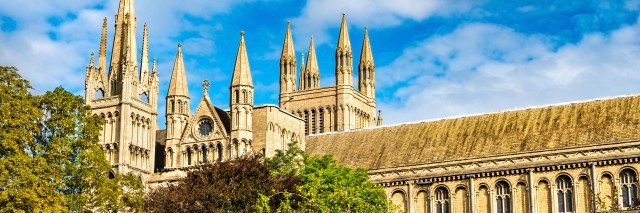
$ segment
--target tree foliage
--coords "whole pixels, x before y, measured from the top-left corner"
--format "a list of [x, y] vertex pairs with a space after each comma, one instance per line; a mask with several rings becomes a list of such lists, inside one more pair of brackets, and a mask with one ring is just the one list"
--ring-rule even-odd
[[[257, 210], [260, 212], [384, 212], [388, 210], [390, 205], [385, 196], [383, 189], [374, 185], [369, 179], [365, 169], [352, 169], [337, 163], [330, 155], [318, 156], [307, 156], [295, 143], [291, 143], [286, 151], [278, 150], [276, 155], [273, 158], [267, 159], [266, 164], [273, 166], [271, 170], [280, 171], [293, 171], [303, 180], [303, 184], [297, 187], [300, 194], [294, 194], [287, 197], [301, 196], [304, 199], [292, 200], [285, 200], [276, 208], [272, 208], [273, 204], [269, 206], [265, 205], [259, 205]], [[269, 201], [268, 197], [262, 195], [260, 204], [265, 204]]]
[[272, 175], [268, 167], [263, 164], [263, 159], [258, 155], [251, 155], [212, 164], [206, 164], [195, 167], [188, 172], [187, 177], [165, 187], [160, 187], [152, 191], [145, 196], [145, 211], [150, 212], [253, 212], [258, 201], [259, 194], [273, 195], [274, 204], [279, 200], [277, 195], [287, 192], [295, 193], [295, 187], [301, 183], [300, 179], [292, 175], [284, 174]]
[[0, 206], [5, 206], [0, 211], [19, 212], [29, 212], [50, 211], [54, 212], [81, 211], [135, 211], [141, 208], [142, 185], [136, 177], [119, 175], [113, 179], [107, 178], [111, 169], [98, 143], [99, 132], [102, 122], [96, 117], [89, 115], [90, 109], [84, 102], [83, 98], [66, 91], [60, 87], [39, 96], [32, 95], [29, 91], [31, 87], [27, 81], [22, 79], [15, 67], [0, 67], [0, 131], [0, 183]]

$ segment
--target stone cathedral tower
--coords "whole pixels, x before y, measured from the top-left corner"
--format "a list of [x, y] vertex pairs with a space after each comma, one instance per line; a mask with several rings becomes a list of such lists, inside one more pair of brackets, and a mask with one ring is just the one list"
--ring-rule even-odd
[[144, 178], [153, 173], [156, 131], [158, 127], [157, 120], [157, 109], [159, 76], [156, 70], [155, 60], [151, 71], [149, 67], [148, 44], [148, 36], [147, 25], [144, 24], [141, 59], [138, 64], [136, 34], [136, 18], [134, 8], [134, 0], [121, 0], [115, 20], [115, 31], [110, 63], [107, 71], [106, 50], [107, 18], [104, 19], [97, 66], [93, 63], [93, 55], [86, 71], [85, 94], [86, 103], [91, 106], [93, 115], [101, 116], [104, 120], [104, 125], [101, 134], [101, 141], [106, 157], [110, 162], [115, 173], [131, 173]]
[[[232, 123], [231, 128], [230, 135], [232, 142], [231, 156], [239, 156], [247, 151], [245, 147], [250, 147], [253, 141], [252, 123], [253, 113], [253, 100], [254, 89], [249, 64], [244, 37], [244, 32], [241, 32], [241, 39], [238, 49], [230, 86], [230, 103], [229, 101], [231, 120]], [[242, 147], [238, 145], [242, 143]]]
[[366, 27], [358, 69], [358, 89], [354, 88], [353, 75], [353, 52], [349, 37], [346, 14], [343, 14], [335, 54], [335, 67], [336, 85], [320, 87], [320, 73], [313, 40], [311, 36], [306, 67], [302, 58], [300, 69], [300, 82], [296, 91], [296, 58], [292, 38], [290, 22], [287, 26], [280, 62], [280, 107], [306, 120], [305, 129], [305, 135], [337, 131], [345, 131], [373, 126], [382, 125], [382, 120], [376, 118], [375, 77], [375, 67], [368, 34]]

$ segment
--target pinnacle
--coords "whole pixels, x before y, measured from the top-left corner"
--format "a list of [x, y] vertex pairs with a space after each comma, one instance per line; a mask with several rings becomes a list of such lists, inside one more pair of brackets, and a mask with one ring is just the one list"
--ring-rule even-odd
[[253, 86], [249, 63], [246, 48], [244, 37], [244, 31], [241, 31], [241, 38], [237, 54], [233, 72], [231, 86], [240, 85]]
[[[171, 78], [168, 92], [166, 96], [178, 95], [182, 96], [189, 97], [188, 91], [188, 87], [186, 77], [186, 72], [184, 66], [183, 58], [181, 48], [181, 44], [178, 44], [178, 49]], [[154, 63], [155, 65], [155, 58]]]

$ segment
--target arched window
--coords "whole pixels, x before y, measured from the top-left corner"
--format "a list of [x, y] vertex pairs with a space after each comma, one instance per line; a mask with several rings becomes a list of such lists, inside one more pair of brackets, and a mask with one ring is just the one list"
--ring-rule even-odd
[[189, 148], [187, 148], [187, 165], [191, 165], [192, 154], [192, 150]]
[[235, 90], [235, 103], [239, 103], [240, 98], [239, 97], [239, 91], [237, 90]]
[[510, 188], [509, 186], [506, 182], [502, 181], [496, 184], [496, 204], [497, 212], [500, 213], [510, 213]]
[[305, 128], [305, 134], [308, 135], [309, 135], [309, 123], [310, 125], [309, 118], [309, 113], [308, 111], [304, 111]]
[[94, 98], [103, 98], [104, 96], [104, 92], [101, 88], [99, 89], [98, 89], [94, 95]]
[[311, 129], [311, 134], [313, 134], [317, 133], [316, 118], [316, 111], [317, 110], [313, 109], [311, 111], [311, 119], [310, 123]]
[[146, 92], [145, 92], [141, 94], [140, 100], [141, 100], [147, 103], [149, 102], [148, 96]]
[[435, 199], [436, 213], [449, 213], [449, 195], [448, 190], [444, 187], [440, 187], [435, 190]]
[[235, 157], [239, 157], [239, 143], [238, 141], [234, 141], [233, 146], [233, 153]]
[[638, 206], [637, 199], [637, 180], [635, 171], [628, 169], [624, 169], [620, 174], [621, 193], [623, 204], [625, 208]]
[[170, 107], [169, 112], [174, 113], [175, 111], [175, 103], [172, 99], [170, 102]]
[[324, 131], [324, 111], [321, 107], [318, 112], [319, 114], [319, 123], [318, 127], [319, 129], [319, 133], [323, 133]]
[[218, 157], [217, 160], [220, 161], [222, 160], [223, 154], [223, 149], [222, 145], [218, 143], [217, 146]]
[[243, 103], [248, 103], [247, 99], [248, 99], [246, 90], [242, 90], [242, 95]]
[[207, 162], [207, 147], [204, 145], [202, 145], [202, 150], [203, 162]]
[[572, 185], [571, 180], [568, 176], [562, 175], [564, 176], [559, 176], [556, 181], [557, 194], [558, 210], [560, 213], [567, 212], [571, 212], [573, 211], [572, 198]]

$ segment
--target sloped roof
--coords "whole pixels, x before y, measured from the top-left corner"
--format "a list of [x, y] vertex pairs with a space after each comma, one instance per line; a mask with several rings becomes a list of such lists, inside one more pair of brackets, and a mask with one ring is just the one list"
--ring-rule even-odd
[[560, 149], [585, 145], [603, 144], [640, 138], [640, 96], [635, 95], [607, 99], [494, 113], [389, 126], [378, 127], [353, 131], [307, 136], [306, 141], [306, 152], [310, 154], [331, 154], [338, 162], [353, 167], [361, 167], [373, 169], [388, 168], [476, 158], [531, 151]]

